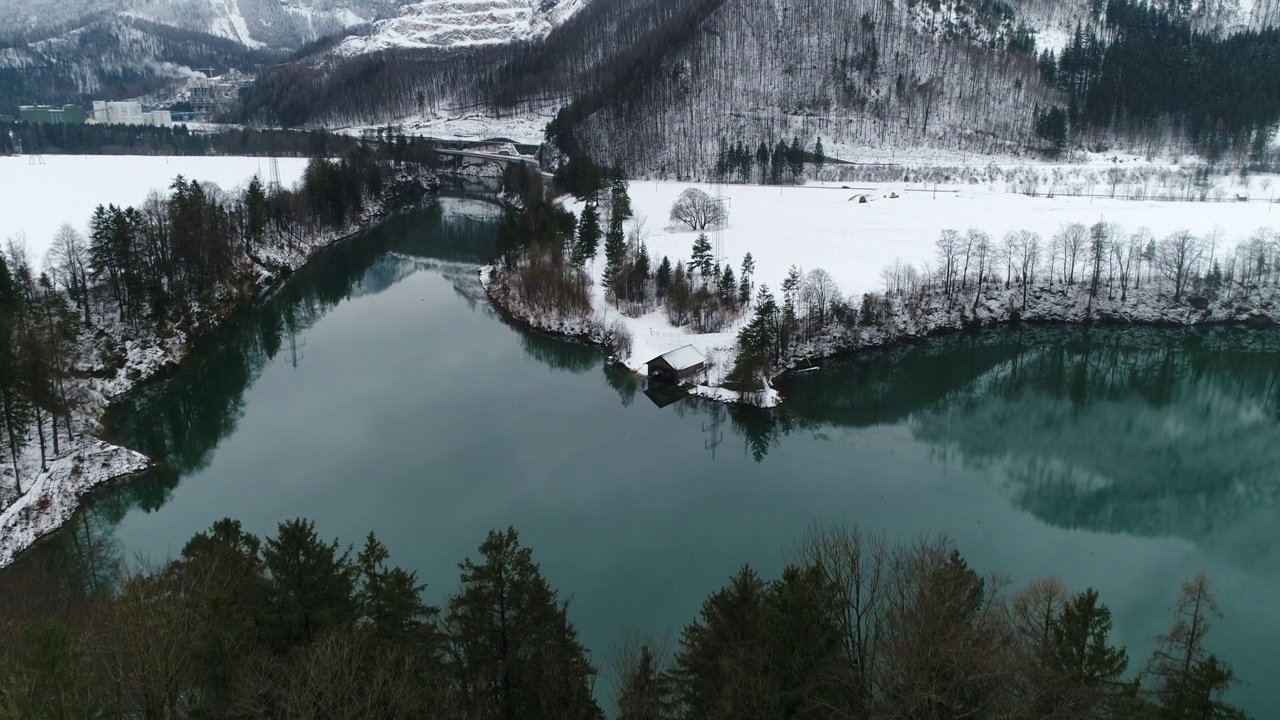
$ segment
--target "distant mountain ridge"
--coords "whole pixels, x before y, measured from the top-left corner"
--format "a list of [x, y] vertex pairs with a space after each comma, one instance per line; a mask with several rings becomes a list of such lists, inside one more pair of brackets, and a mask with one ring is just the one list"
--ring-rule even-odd
[[228, 39], [250, 48], [289, 52], [317, 39], [395, 15], [405, 0], [0, 0], [0, 35], [19, 36], [28, 41], [88, 18], [117, 16], [135, 18], [181, 29]]
[[70, 102], [86, 105], [90, 99], [118, 99], [144, 95], [176, 80], [210, 70], [216, 73], [232, 68], [254, 67], [275, 58], [231, 40], [163, 25], [133, 17], [109, 15], [91, 19], [83, 25], [46, 39], [0, 47], [0, 112], [11, 111], [19, 104], [59, 103]]

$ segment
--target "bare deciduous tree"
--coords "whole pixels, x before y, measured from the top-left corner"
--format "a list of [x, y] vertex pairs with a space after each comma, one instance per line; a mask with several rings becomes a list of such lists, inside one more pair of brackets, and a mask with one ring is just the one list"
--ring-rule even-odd
[[1175, 302], [1180, 300], [1203, 254], [1203, 245], [1199, 238], [1188, 231], [1178, 231], [1168, 236], [1157, 245], [1155, 261], [1158, 269], [1165, 278], [1173, 284]]
[[702, 230], [712, 227], [718, 227], [726, 225], [728, 221], [727, 209], [722, 201], [696, 188], [687, 188], [677, 199], [671, 208], [670, 219], [673, 223], [680, 223], [692, 230]]

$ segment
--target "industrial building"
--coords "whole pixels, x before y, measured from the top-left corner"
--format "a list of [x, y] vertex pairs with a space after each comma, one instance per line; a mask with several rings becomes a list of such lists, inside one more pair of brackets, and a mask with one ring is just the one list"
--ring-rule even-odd
[[196, 116], [211, 119], [235, 108], [238, 101], [240, 86], [246, 82], [245, 76], [233, 72], [224, 77], [196, 78], [189, 79], [186, 84], [185, 93], [187, 100], [192, 106]]
[[171, 113], [166, 110], [151, 110], [144, 107], [141, 103], [129, 101], [93, 101], [93, 121], [100, 124], [123, 125], [135, 125], [161, 127], [168, 127], [173, 125]]
[[24, 105], [19, 107], [19, 118], [21, 122], [47, 124], [81, 124], [85, 122], [86, 116], [84, 111], [81, 107], [74, 105], [65, 105], [58, 107], [43, 105]]

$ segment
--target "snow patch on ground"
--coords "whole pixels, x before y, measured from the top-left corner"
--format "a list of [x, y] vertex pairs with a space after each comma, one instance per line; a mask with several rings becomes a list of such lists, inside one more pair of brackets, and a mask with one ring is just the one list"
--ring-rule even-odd
[[[79, 428], [73, 441], [63, 443], [60, 454], [47, 460], [47, 471], [40, 472], [39, 450], [33, 438], [18, 464], [22, 468], [25, 496], [0, 511], [0, 568], [7, 566], [19, 552], [29, 547], [42, 537], [58, 529], [73, 516], [83, 495], [114, 479], [144, 470], [151, 465], [144, 455], [87, 436], [83, 428]], [[6, 490], [12, 481], [13, 467], [6, 465], [3, 471]]]

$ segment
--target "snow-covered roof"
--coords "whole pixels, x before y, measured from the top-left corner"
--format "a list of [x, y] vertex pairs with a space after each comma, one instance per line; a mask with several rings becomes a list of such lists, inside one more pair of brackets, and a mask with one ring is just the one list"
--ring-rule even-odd
[[705, 357], [692, 345], [687, 345], [662, 355], [659, 357], [672, 367], [677, 372], [694, 367], [705, 362]]

